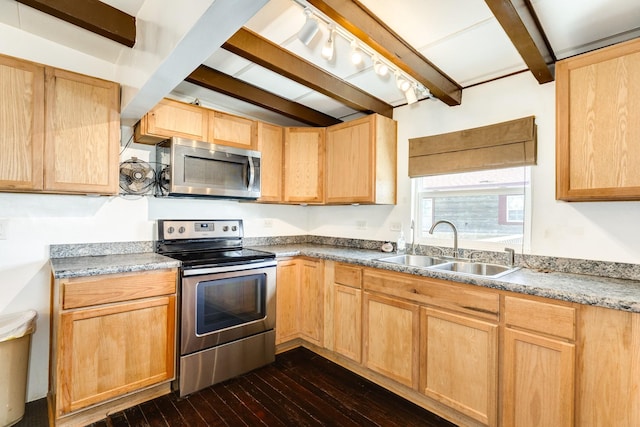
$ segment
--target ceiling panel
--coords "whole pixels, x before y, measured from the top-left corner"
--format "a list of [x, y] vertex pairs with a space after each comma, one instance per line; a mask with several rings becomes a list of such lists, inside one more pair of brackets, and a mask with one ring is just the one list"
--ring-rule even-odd
[[517, 51], [506, 36], [502, 28], [496, 20], [489, 20], [432, 45], [421, 50], [422, 54], [436, 64], [447, 74], [464, 87], [511, 73], [528, 69]]
[[579, 0], [538, 0], [533, 2], [534, 8], [542, 24], [543, 28], [558, 59], [565, 58], [580, 53], [617, 42], [640, 36], [640, 1], [634, 0], [591, 0], [586, 2]]

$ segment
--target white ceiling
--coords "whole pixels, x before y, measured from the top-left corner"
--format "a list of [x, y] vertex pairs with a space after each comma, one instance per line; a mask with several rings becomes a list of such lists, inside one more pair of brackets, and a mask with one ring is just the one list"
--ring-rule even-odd
[[[389, 27], [463, 88], [526, 70], [526, 65], [483, 0], [359, 0], [362, 4], [373, 12]], [[640, 36], [640, 0], [530, 0], [556, 57], [560, 59], [613, 43]], [[396, 88], [392, 75], [382, 78], [374, 73], [370, 57], [366, 57], [363, 66], [355, 67], [349, 60], [349, 43], [341, 37], [336, 37], [336, 54], [333, 61], [328, 62], [321, 57], [320, 51], [328, 35], [328, 28], [322, 23], [320, 33], [307, 47], [298, 40], [297, 33], [305, 20], [302, 6], [292, 0], [270, 0], [245, 26], [295, 54], [317, 65], [393, 106], [406, 104], [405, 96]], [[37, 11], [12, 0], [0, 0], [0, 22], [115, 64], [126, 47]], [[334, 117], [345, 119], [360, 113], [330, 98], [219, 48], [205, 61], [206, 65], [283, 97], [300, 103]], [[197, 97], [204, 105], [284, 125], [294, 125], [299, 123], [272, 112], [188, 83], [180, 83], [169, 96], [190, 101]], [[162, 2], [146, 0], [102, 0], [106, 3], [135, 16], [145, 7], [154, 7]], [[524, 9], [524, 0], [512, 0], [519, 10]]]

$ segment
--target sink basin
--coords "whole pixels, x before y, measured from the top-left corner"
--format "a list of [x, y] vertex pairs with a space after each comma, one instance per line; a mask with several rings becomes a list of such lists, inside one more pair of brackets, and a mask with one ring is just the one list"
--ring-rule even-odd
[[430, 267], [434, 265], [441, 264], [446, 261], [439, 258], [423, 255], [410, 255], [406, 254], [404, 255], [399, 255], [381, 258], [377, 259], [377, 261], [386, 262], [409, 266], [418, 267]]
[[453, 262], [449, 262], [433, 266], [432, 269], [436, 270], [449, 271], [466, 274], [496, 278], [512, 272], [519, 268], [512, 268], [500, 265], [480, 262], [471, 262], [455, 261]]

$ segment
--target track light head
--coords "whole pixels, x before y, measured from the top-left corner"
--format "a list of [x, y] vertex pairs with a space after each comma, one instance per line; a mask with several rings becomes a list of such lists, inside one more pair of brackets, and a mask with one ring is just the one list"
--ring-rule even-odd
[[386, 76], [387, 75], [389, 71], [389, 67], [384, 63], [376, 56], [374, 55], [372, 59], [375, 73], [382, 77]]
[[303, 44], [308, 46], [319, 31], [319, 25], [317, 19], [313, 16], [313, 12], [309, 8], [305, 8], [304, 12], [306, 17], [305, 22], [301, 28], [298, 33], [298, 38]]
[[321, 53], [322, 57], [326, 59], [327, 61], [331, 61], [333, 59], [335, 51], [334, 38], [335, 40], [335, 33], [333, 28], [330, 28], [329, 35], [329, 37], [323, 47]]
[[397, 71], [396, 76], [396, 84], [399, 90], [403, 92], [406, 92], [411, 86], [411, 84], [409, 80], [408, 80], [399, 73]]
[[362, 63], [363, 58], [361, 49], [359, 48], [355, 40], [351, 42], [351, 60], [354, 65], [358, 65]]
[[418, 97], [417, 97], [415, 88], [412, 84], [404, 93], [407, 104], [410, 105], [417, 102], [418, 101]]

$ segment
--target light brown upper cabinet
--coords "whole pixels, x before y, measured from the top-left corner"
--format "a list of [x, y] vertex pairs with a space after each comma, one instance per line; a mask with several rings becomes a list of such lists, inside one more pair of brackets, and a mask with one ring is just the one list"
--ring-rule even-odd
[[557, 105], [556, 166], [557, 182], [556, 199], [569, 201], [616, 200], [640, 200], [640, 174], [636, 173], [640, 160], [640, 85], [640, 39], [635, 39], [558, 62], [556, 66], [556, 101]]
[[198, 106], [168, 99], [163, 99], [151, 110], [142, 118], [135, 128], [134, 138], [137, 143], [154, 144], [167, 139], [173, 136], [202, 141], [207, 141], [208, 131], [208, 110]]
[[120, 137], [119, 108], [119, 84], [4, 56], [0, 56], [0, 114], [3, 118], [0, 133], [0, 148], [3, 154], [0, 160], [0, 190], [11, 191], [40, 191], [52, 193], [77, 193], [116, 194], [118, 189], [118, 152]]
[[2, 124], [0, 131], [0, 189], [20, 191], [43, 190], [44, 108], [44, 67], [40, 65], [5, 56], [0, 56], [0, 116]]
[[254, 150], [256, 149], [257, 133], [257, 122], [249, 119], [217, 111], [209, 111], [208, 119], [209, 127], [209, 141], [216, 144], [231, 146]]
[[290, 203], [304, 203], [320, 204], [324, 202], [324, 180], [325, 128], [301, 127], [299, 128], [285, 128], [284, 173], [284, 201]]
[[261, 122], [258, 122], [257, 128], [258, 132], [257, 150], [261, 152], [261, 196], [258, 200], [261, 202], [282, 202], [283, 198], [283, 172], [284, 150], [284, 132], [282, 127]]
[[45, 190], [51, 192], [115, 194], [118, 192], [118, 175], [120, 130], [119, 101], [119, 84], [57, 69], [46, 67], [46, 111], [45, 148]]
[[397, 126], [394, 120], [375, 114], [333, 126], [327, 128], [326, 139], [326, 204], [396, 204], [396, 154]]

